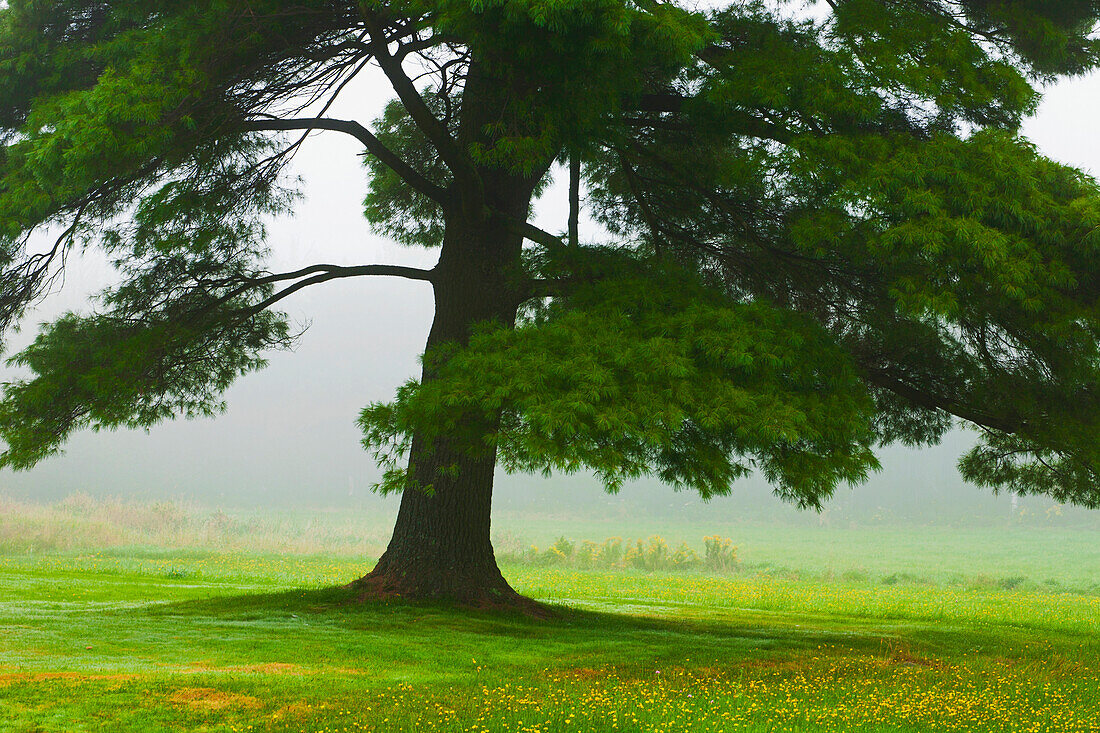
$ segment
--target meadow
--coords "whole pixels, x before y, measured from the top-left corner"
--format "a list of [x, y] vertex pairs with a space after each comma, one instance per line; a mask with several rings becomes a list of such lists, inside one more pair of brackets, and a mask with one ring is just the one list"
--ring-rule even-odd
[[[1093, 529], [1018, 527], [968, 529], [915, 527], [660, 526], [637, 520], [617, 525], [578, 519], [537, 523], [503, 520], [498, 542], [504, 573], [517, 589], [552, 606], [554, 618], [464, 611], [431, 604], [363, 603], [341, 585], [368, 570], [385, 533], [326, 515], [238, 515], [178, 505], [95, 501], [79, 496], [53, 506], [0, 503], [0, 731], [20, 731], [743, 731], [1100, 731], [1100, 533]], [[683, 543], [705, 558], [704, 536], [729, 537], [737, 559], [726, 567], [606, 564], [550, 551], [563, 535], [575, 549], [619, 536], [624, 547], [659, 535], [672, 553]]]

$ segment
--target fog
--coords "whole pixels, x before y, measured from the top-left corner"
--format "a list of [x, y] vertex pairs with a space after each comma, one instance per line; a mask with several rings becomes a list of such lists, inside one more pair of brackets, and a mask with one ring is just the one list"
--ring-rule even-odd
[[[388, 399], [399, 384], [418, 373], [418, 359], [431, 321], [431, 289], [427, 283], [374, 277], [334, 281], [302, 291], [285, 307], [294, 320], [309, 326], [294, 351], [271, 353], [269, 368], [241, 379], [224, 395], [229, 409], [216, 419], [168, 422], [148, 430], [77, 434], [62, 454], [25, 473], [0, 472], [0, 494], [53, 501], [74, 492], [144, 498], [182, 498], [231, 507], [297, 506], [340, 507], [381, 514], [394, 512], [397, 499], [373, 497], [368, 488], [379, 472], [361, 445], [355, 418], [366, 402]], [[322, 262], [346, 264], [395, 263], [432, 267], [436, 253], [403, 248], [371, 234], [360, 213], [367, 182], [357, 143], [332, 132], [311, 138], [294, 161], [306, 195], [293, 218], [271, 222], [272, 269]], [[883, 470], [861, 486], [841, 488], [823, 516], [883, 516], [926, 522], [942, 518], [1007, 516], [1012, 510], [1012, 497], [995, 497], [960, 480], [954, 465], [974, 437], [960, 430], [936, 448], [915, 451], [893, 448], [882, 451]], [[496, 494], [497, 510], [539, 513], [580, 512], [681, 513], [685, 516], [798, 516], [795, 509], [780, 505], [760, 480], [748, 479], [734, 486], [732, 497], [715, 499], [705, 506], [696, 498], [647, 481], [628, 486], [617, 497], [607, 497], [592, 477], [501, 476]], [[1094, 129], [1100, 98], [1100, 75], [1063, 82], [1047, 91], [1040, 113], [1024, 130], [1047, 155], [1100, 175], [1100, 149]], [[111, 280], [112, 269], [93, 253], [71, 258], [64, 288], [44, 301], [26, 320], [24, 331], [10, 337], [8, 353], [34, 336], [35, 324], [66, 310], [85, 308], [86, 296]], [[361, 86], [335, 115], [371, 120], [387, 98], [384, 87], [372, 81]], [[546, 192], [536, 214], [540, 225], [555, 232], [565, 229], [566, 195], [560, 180]], [[1052, 503], [1032, 500], [1037, 512]]]

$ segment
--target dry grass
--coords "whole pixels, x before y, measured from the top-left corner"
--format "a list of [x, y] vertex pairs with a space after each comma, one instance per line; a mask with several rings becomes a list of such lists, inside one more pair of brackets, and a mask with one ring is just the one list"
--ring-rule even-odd
[[291, 516], [231, 514], [180, 501], [143, 502], [116, 498], [95, 498], [85, 493], [77, 493], [53, 504], [34, 503], [0, 496], [0, 555], [90, 550], [142, 546], [169, 549], [210, 549], [256, 553], [325, 554], [377, 556], [384, 547], [387, 536], [384, 528], [368, 525], [356, 517], [341, 513], [322, 514], [314, 512], [306, 519]]
[[240, 707], [253, 709], [261, 706], [260, 700], [255, 697], [224, 692], [209, 688], [183, 688], [170, 695], [168, 700], [174, 704], [186, 706], [193, 709], [206, 710], [220, 710], [231, 707]]

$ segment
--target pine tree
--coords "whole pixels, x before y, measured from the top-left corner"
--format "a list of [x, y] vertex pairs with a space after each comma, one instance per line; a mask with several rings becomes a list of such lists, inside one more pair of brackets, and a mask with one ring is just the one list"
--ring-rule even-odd
[[[403, 493], [393, 539], [374, 571], [360, 581], [365, 592], [494, 604], [522, 603], [497, 570], [489, 537], [493, 471], [595, 472], [609, 489], [646, 474], [707, 497], [726, 494], [737, 479], [758, 470], [783, 498], [811, 508], [877, 468], [876, 446], [934, 444], [956, 423], [977, 427], [984, 439], [960, 464], [964, 477], [981, 486], [1099, 506], [1100, 186], [1084, 173], [1044, 158], [1018, 133], [1046, 82], [1092, 69], [1100, 58], [1095, 0], [830, 0], [817, 4], [736, 0], [710, 11], [672, 2], [603, 0], [297, 0], [10, 0], [0, 8], [0, 327], [11, 328], [58, 276], [72, 247], [101, 247], [120, 275], [87, 312], [59, 317], [10, 360], [29, 374], [7, 385], [0, 407], [1, 464], [23, 470], [59, 450], [73, 430], [148, 426], [171, 417], [216, 414], [225, 388], [295, 339], [279, 304], [297, 291], [338, 278], [397, 275], [431, 282], [437, 303], [421, 379], [402, 386], [393, 401], [362, 409], [363, 442], [387, 468], [379, 489]], [[435, 268], [326, 265], [273, 273], [265, 264], [265, 221], [293, 209], [297, 192], [285, 170], [305, 135], [351, 135], [363, 146], [370, 183], [364, 224], [406, 245], [439, 249]], [[335, 119], [328, 111], [358, 76], [379, 69], [395, 95], [378, 120]], [[536, 228], [527, 217], [557, 162], [569, 170], [572, 210], [561, 234]], [[580, 241], [576, 224], [583, 185], [588, 212], [610, 232], [604, 241]], [[46, 252], [28, 252], [28, 237], [46, 230], [57, 237]]]

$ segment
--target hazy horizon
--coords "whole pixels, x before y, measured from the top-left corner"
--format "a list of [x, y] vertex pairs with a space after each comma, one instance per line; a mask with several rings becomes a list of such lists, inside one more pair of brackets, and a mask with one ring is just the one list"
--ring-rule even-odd
[[[418, 373], [418, 358], [432, 318], [431, 289], [426, 283], [386, 278], [360, 278], [331, 283], [299, 293], [285, 308], [297, 322], [310, 324], [294, 352], [272, 352], [268, 369], [242, 378], [225, 394], [228, 412], [212, 420], [178, 421], [161, 424], [148, 431], [81, 432], [68, 443], [65, 454], [45, 460], [29, 473], [0, 472], [0, 493], [49, 501], [76, 492], [149, 498], [180, 497], [227, 505], [368, 506], [391, 512], [396, 500], [364, 500], [378, 472], [369, 454], [360, 447], [355, 417], [368, 401], [389, 399], [398, 385]], [[277, 220], [269, 226], [273, 269], [325, 261], [341, 263], [399, 263], [431, 267], [437, 252], [404, 248], [371, 234], [360, 210], [367, 183], [356, 143], [335, 135], [319, 135], [304, 146], [293, 167], [302, 178], [305, 197], [293, 218]], [[861, 486], [840, 489], [834, 502], [926, 508], [957, 497], [959, 511], [999, 512], [1012, 500], [963, 483], [954, 466], [972, 436], [957, 431], [942, 446], [916, 451], [892, 447], [881, 452], [883, 470]], [[1100, 101], [1100, 74], [1064, 82], [1048, 90], [1038, 116], [1025, 125], [1025, 132], [1048, 156], [1100, 175], [1100, 148], [1089, 126]], [[582, 507], [638, 502], [639, 508], [699, 504], [698, 498], [647, 482], [628, 486], [618, 497], [607, 498], [592, 477], [499, 476], [496, 508], [573, 506]], [[84, 307], [87, 293], [110, 281], [111, 267], [99, 257], [72, 258], [65, 288], [48, 299], [24, 321], [23, 331], [8, 338], [8, 355], [34, 336], [37, 323], [64, 311]], [[734, 499], [715, 498], [709, 509], [724, 512], [773, 500], [760, 479], [749, 479], [734, 486]], [[537, 221], [549, 230], [565, 229], [565, 191], [558, 181], [538, 204]], [[365, 121], [374, 118], [388, 96], [382, 86], [368, 81], [358, 93], [359, 108], [338, 111]]]

